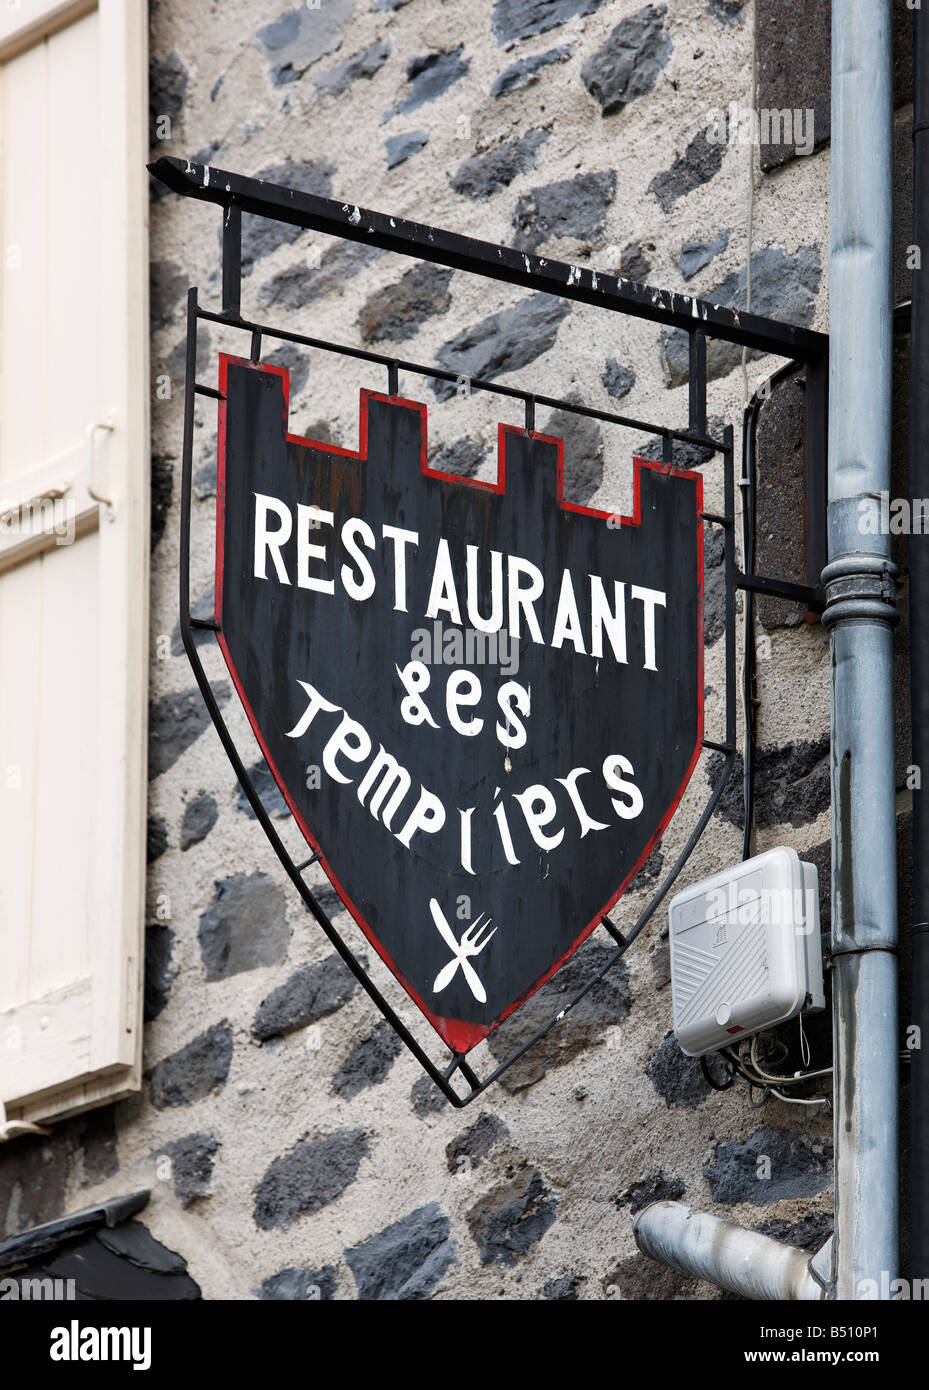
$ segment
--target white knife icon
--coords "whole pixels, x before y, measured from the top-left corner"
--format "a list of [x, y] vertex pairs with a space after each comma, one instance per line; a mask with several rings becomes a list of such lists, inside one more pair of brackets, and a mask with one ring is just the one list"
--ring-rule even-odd
[[429, 905], [434, 922], [440, 934], [453, 953], [453, 959], [437, 974], [433, 988], [435, 993], [442, 992], [452, 980], [460, 966], [473, 995], [480, 1003], [486, 1003], [487, 996], [483, 985], [469, 959], [480, 954], [495, 933], [497, 928], [488, 931], [493, 919], [481, 916], [467, 927], [460, 940], [455, 935], [444, 915], [437, 900], [432, 898]]

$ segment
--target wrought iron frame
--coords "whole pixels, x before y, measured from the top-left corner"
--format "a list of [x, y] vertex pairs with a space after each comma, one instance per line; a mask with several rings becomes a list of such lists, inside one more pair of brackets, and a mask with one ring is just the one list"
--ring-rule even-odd
[[[188, 292], [180, 547], [180, 628], [183, 644], [202, 695], [233, 769], [265, 834], [304, 903], [342, 959], [448, 1101], [459, 1109], [478, 1097], [571, 1011], [620, 960], [668, 893], [710, 819], [728, 782], [736, 757], [736, 660], [735, 593], [739, 589], [795, 600], [814, 612], [824, 606], [818, 580], [825, 561], [826, 450], [828, 337], [820, 333], [496, 245], [191, 162], [163, 157], [147, 167], [155, 178], [178, 194], [217, 204], [222, 208], [222, 310], [216, 313], [200, 306], [196, 287]], [[689, 343], [689, 414], [687, 430], [678, 430], [490, 381], [469, 377], [469, 389], [522, 400], [527, 430], [534, 430], [537, 404], [649, 433], [662, 439], [662, 462], [673, 463], [674, 441], [695, 445], [722, 457], [724, 470], [724, 513], [702, 512], [703, 520], [723, 529], [726, 587], [724, 624], [726, 685], [724, 742], [704, 738], [702, 747], [723, 755], [721, 772], [683, 849], [633, 926], [625, 934], [606, 916], [600, 921], [618, 946], [603, 966], [527, 1040], [483, 1079], [476, 1075], [464, 1053], [453, 1052], [450, 1063], [441, 1069], [418, 1042], [342, 938], [302, 876], [319, 855], [295, 863], [274, 826], [235, 745], [199, 656], [194, 631], [218, 632], [216, 622], [191, 616], [189, 591], [194, 412], [196, 396], [221, 399], [219, 390], [196, 381], [197, 333], [201, 319], [250, 334], [249, 361], [258, 362], [266, 337], [365, 361], [387, 370], [388, 394], [397, 394], [400, 371], [455, 383], [459, 376], [446, 370], [273, 327], [244, 317], [241, 312], [241, 216], [245, 212], [565, 298], [687, 331]], [[735, 556], [734, 455], [732, 426], [724, 428], [722, 441], [708, 436], [706, 412], [706, 338], [713, 337], [787, 358], [806, 368], [806, 569], [816, 582], [799, 585], [738, 570]], [[450, 1084], [457, 1074], [469, 1089], [463, 1095]]]

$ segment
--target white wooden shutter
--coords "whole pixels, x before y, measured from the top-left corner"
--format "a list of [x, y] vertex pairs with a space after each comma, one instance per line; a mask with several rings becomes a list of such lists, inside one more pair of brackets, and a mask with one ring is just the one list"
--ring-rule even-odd
[[[38, 1121], [70, 1113], [137, 1090], [140, 1083], [140, 1006], [144, 906], [148, 610], [148, 509], [147, 6], [144, 0], [0, 1], [0, 224], [2, 231], [0, 335], [0, 1095], [9, 1119]], [[76, 527], [73, 544], [58, 544], [71, 519]]]

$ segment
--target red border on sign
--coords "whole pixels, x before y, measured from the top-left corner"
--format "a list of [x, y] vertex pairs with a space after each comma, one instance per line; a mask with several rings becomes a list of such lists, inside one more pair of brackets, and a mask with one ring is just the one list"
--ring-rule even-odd
[[[287, 368], [251, 362], [244, 358], [220, 353], [217, 453], [215, 620], [220, 630], [216, 635], [228, 669], [252, 729], [275, 780], [305, 838], [344, 905], [376, 951], [447, 1045], [462, 1054], [470, 1051], [554, 975], [615, 906], [633, 877], [642, 867], [676, 811], [700, 757], [704, 725], [704, 568], [702, 515], [702, 475], [694, 470], [686, 470], [634, 456], [634, 492], [632, 516], [623, 516], [566, 502], [563, 497], [563, 439], [501, 423], [498, 427], [498, 470], [496, 483], [483, 482], [429, 468], [426, 458], [427, 405], [364, 389], [360, 393], [359, 449], [354, 451], [289, 433], [289, 374]], [[271, 756], [249, 702], [222, 631], [225, 492], [226, 381], [229, 364], [281, 377], [284, 403], [282, 414], [285, 441], [331, 454], [367, 461], [368, 405], [372, 399], [416, 411], [421, 415], [421, 473], [457, 485], [505, 494], [505, 436], [509, 433], [555, 444], [557, 451], [556, 501], [562, 509], [638, 527], [641, 520], [640, 477], [645, 468], [695, 481], [698, 573], [698, 726], [695, 746], [681, 784], [639, 858], [607, 903], [598, 911], [560, 958], [490, 1025], [479, 1025], [435, 1014], [400, 971], [338, 879], [323, 850], [295, 804]]]

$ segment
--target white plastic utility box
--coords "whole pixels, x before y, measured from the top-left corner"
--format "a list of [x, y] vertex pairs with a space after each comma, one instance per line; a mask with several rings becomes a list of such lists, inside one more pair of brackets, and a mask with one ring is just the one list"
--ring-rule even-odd
[[805, 1012], [825, 1008], [819, 916], [818, 874], [815, 866], [801, 861], [793, 848], [777, 847], [680, 891], [669, 906], [670, 953], [674, 1032], [686, 1055], [698, 1057]]

